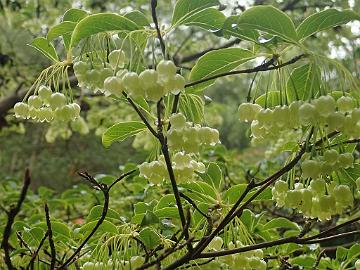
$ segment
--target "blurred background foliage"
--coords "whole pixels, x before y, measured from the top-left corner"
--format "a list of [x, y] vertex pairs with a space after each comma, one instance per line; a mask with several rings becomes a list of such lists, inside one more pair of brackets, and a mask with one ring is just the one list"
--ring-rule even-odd
[[[81, 105], [90, 130], [86, 135], [74, 132], [64, 127], [51, 127], [47, 124], [40, 124], [23, 123], [13, 117], [11, 107], [6, 109], [9, 99], [16, 99], [29, 88], [41, 70], [49, 64], [46, 59], [28, 45], [34, 37], [46, 35], [49, 27], [61, 20], [61, 15], [71, 7], [83, 8], [91, 12], [110, 12], [123, 13], [138, 9], [150, 16], [148, 0], [125, 1], [89, 0], [80, 1], [34, 0], [0, 0], [0, 182], [10, 177], [20, 179], [25, 167], [30, 167], [34, 178], [33, 182], [34, 188], [43, 185], [59, 191], [79, 182], [76, 172], [86, 170], [93, 174], [103, 173], [116, 175], [119, 171], [119, 167], [128, 162], [140, 162], [146, 158], [146, 151], [135, 151], [131, 141], [116, 144], [109, 149], [105, 149], [101, 144], [101, 133], [114, 122], [131, 118], [132, 112], [125, 107], [113, 104], [101, 97], [81, 97]], [[206, 91], [208, 102], [205, 111], [206, 124], [220, 129], [222, 143], [231, 150], [230, 155], [244, 173], [253, 169], [249, 164], [254, 164], [265, 156], [262, 148], [253, 148], [250, 153], [247, 149], [249, 142], [246, 124], [239, 123], [237, 115], [237, 106], [245, 100], [253, 75], [242, 75], [220, 80]], [[183, 27], [171, 33], [166, 41], [170, 53], [179, 65], [186, 69], [191, 68], [198, 57], [208, 50], [225, 46], [232, 45], [246, 48], [248, 43], [238, 40], [215, 39], [216, 35], [197, 28]], [[359, 80], [359, 22], [338, 27], [313, 37], [309, 42], [312, 48], [319, 53], [338, 58]], [[335, 0], [331, 1], [303, 0], [252, 0], [240, 1], [228, 0], [223, 2], [222, 8], [227, 15], [238, 14], [250, 6], [270, 4], [279, 8], [288, 13], [295, 22], [299, 23], [308, 15], [328, 7], [333, 7], [341, 9], [351, 8], [356, 12], [360, 12], [360, 1]], [[158, 1], [161, 24], [166, 25], [170, 23], [171, 13], [175, 0]], [[57, 42], [57, 49], [62, 52], [61, 43]], [[75, 94], [80, 94], [80, 90], [75, 88]], [[336, 88], [336, 77], [332, 80]]]

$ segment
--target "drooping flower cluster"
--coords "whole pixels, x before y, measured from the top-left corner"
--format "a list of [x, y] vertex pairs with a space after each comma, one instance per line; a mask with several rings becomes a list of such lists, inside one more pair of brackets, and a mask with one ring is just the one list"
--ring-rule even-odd
[[83, 264], [82, 269], [85, 270], [96, 270], [111, 269], [128, 270], [135, 269], [139, 267], [145, 262], [145, 258], [144, 258], [140, 256], [132, 256], [129, 261], [121, 260], [123, 261], [114, 261], [110, 259], [107, 263], [99, 262], [94, 263], [92, 262], [87, 262]]
[[110, 53], [108, 57], [109, 63], [104, 63], [101, 61], [94, 61], [90, 62], [86, 61], [76, 61], [73, 66], [74, 71], [78, 81], [80, 87], [84, 87], [92, 90], [95, 92], [99, 91], [103, 93], [105, 92], [104, 87], [104, 80], [109, 77], [113, 75], [119, 68], [123, 68], [126, 62], [125, 52], [121, 50], [115, 50]]
[[125, 91], [130, 97], [135, 98], [143, 97], [147, 100], [156, 102], [162, 97], [167, 95], [170, 93], [177, 94], [185, 88], [185, 81], [184, 77], [176, 73], [177, 69], [175, 65], [172, 61], [166, 61], [162, 60], [157, 66], [157, 70], [149, 69], [145, 70], [139, 74], [125, 70], [119, 70], [115, 76], [111, 76], [105, 79], [104, 84], [104, 90], [108, 93], [117, 96], [122, 96], [122, 92]]
[[201, 145], [214, 145], [220, 142], [219, 137], [219, 132], [215, 129], [208, 127], [202, 127], [199, 125], [194, 125], [190, 122], [186, 122], [186, 119], [184, 115], [180, 113], [172, 115], [169, 120], [171, 126], [167, 135], [169, 148], [173, 150], [184, 151], [187, 153], [198, 153]]
[[348, 152], [343, 153], [339, 154], [337, 150], [334, 149], [324, 150], [323, 156], [319, 156], [315, 159], [307, 159], [303, 161], [301, 165], [302, 173], [302, 178], [311, 178], [315, 179], [321, 175], [331, 175], [335, 171], [341, 169], [346, 169], [353, 166], [354, 158], [352, 154]]
[[[192, 180], [195, 175], [195, 171], [203, 173], [205, 170], [205, 166], [204, 164], [193, 159], [193, 158], [190, 154], [186, 154], [182, 152], [178, 152], [173, 156], [172, 165], [176, 180], [179, 183], [188, 181]], [[165, 161], [163, 156], [160, 156], [158, 160], [150, 162], [146, 162], [140, 165], [139, 164], [140, 175], [148, 179], [151, 183], [156, 184], [161, 183], [164, 179], [168, 178], [168, 173]]]
[[[255, 250], [224, 256], [223, 261], [224, 259], [225, 263], [229, 265], [231, 270], [265, 270], [267, 269], [267, 265], [265, 261], [263, 259], [263, 251], [260, 249], [256, 249], [258, 250]], [[229, 243], [228, 246], [229, 249], [233, 249], [237, 247], [241, 247], [242, 245], [240, 241], [236, 241], [236, 245], [232, 242]]]
[[80, 106], [76, 103], [72, 103], [68, 104], [68, 100], [64, 94], [57, 92], [53, 93], [49, 87], [44, 86], [40, 86], [38, 91], [38, 95], [35, 94], [30, 96], [27, 100], [27, 102], [20, 102], [16, 103], [14, 107], [15, 115], [18, 118], [27, 119], [31, 119], [35, 120], [39, 122], [50, 122], [54, 120], [62, 121], [67, 122], [74, 120], [78, 118], [80, 113]]
[[346, 135], [353, 137], [360, 137], [360, 108], [356, 108], [356, 102], [352, 97], [346, 96], [342, 96], [337, 99], [330, 95], [325, 95], [311, 101], [312, 102], [295, 101], [288, 105], [278, 106], [272, 109], [268, 108], [262, 108], [259, 104], [243, 103], [238, 108], [240, 120], [247, 122], [251, 122], [251, 131], [254, 142], [263, 141], [265, 138], [276, 139], [281, 132], [308, 126], [317, 126], [325, 128], [327, 132], [335, 131], [339, 131]]
[[277, 181], [272, 189], [273, 198], [280, 207], [285, 206], [296, 209], [303, 213], [305, 217], [318, 218], [321, 220], [325, 220], [330, 219], [332, 215], [339, 214], [347, 207], [352, 206], [354, 198], [350, 188], [346, 185], [339, 185], [334, 182], [327, 184], [324, 179], [316, 179], [311, 181], [309, 186], [305, 187], [300, 183], [295, 184], [295, 188], [290, 190], [286, 181]]

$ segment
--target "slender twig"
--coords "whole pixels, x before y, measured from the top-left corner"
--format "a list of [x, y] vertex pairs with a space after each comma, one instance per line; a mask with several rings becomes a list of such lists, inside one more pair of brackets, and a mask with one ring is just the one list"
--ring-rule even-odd
[[[163, 133], [163, 128], [161, 116], [162, 112], [162, 103], [161, 105], [162, 100], [158, 100], [160, 101], [157, 104], [157, 115], [158, 139], [161, 145], [161, 150], [163, 154], [165, 161], [170, 180], [176, 203], [184, 232], [185, 239], [188, 240], [189, 238], [188, 229], [186, 225], [186, 220], [180, 197], [179, 192], [176, 181], [175, 175], [173, 170], [166, 138]], [[188, 245], [189, 249], [192, 249], [192, 246]]]
[[166, 49], [164, 41], [162, 37], [161, 31], [160, 30], [157, 16], [156, 11], [157, 4], [157, 0], [151, 0], [151, 12], [153, 21], [155, 25], [156, 30], [160, 45], [161, 49], [164, 59], [168, 58], [167, 57], [166, 53]]
[[201, 210], [191, 198], [184, 194], [185, 193], [180, 192], [179, 195], [183, 198], [195, 208], [195, 210], [197, 210], [201, 215], [207, 219], [209, 218], [209, 216]]
[[49, 209], [47, 204], [45, 202], [44, 211], [45, 209], [46, 222], [48, 230], [48, 237], [51, 254], [51, 258], [50, 269], [51, 270], [55, 269], [56, 257], [56, 250], [55, 245], [53, 239], [53, 235], [51, 223]]
[[216, 228], [209, 236], [202, 239], [197, 246], [195, 251], [194, 252], [194, 256], [201, 253], [216, 235], [228, 224], [233, 214], [236, 210], [239, 205], [249, 192], [253, 189], [254, 185], [254, 181], [252, 180], [246, 187], [246, 188], [239, 197], [239, 198], [224, 218]]
[[134, 102], [125, 92], [123, 92], [123, 96], [127, 99], [130, 104], [139, 116], [150, 132], [157, 138], [158, 138], [158, 135], [154, 129], [150, 124], [146, 118], [135, 103]]
[[306, 56], [305, 54], [301, 54], [297, 56], [288, 61], [278, 65], [274, 65], [278, 57], [274, 57], [268, 61], [256, 67], [248, 69], [231, 71], [229, 72], [222, 73], [211, 76], [195, 81], [189, 83], [185, 85], [185, 89], [186, 88], [200, 84], [208, 81], [227, 76], [241, 74], [245, 74], [275, 70], [279, 69], [297, 62], [298, 61], [302, 58]]
[[108, 190], [111, 190], [113, 186], [117, 184], [120, 181], [126, 177], [132, 174], [137, 170], [135, 168], [134, 170], [130, 170], [130, 171], [123, 174], [118, 178], [110, 185], [109, 184]]
[[180, 64], [181, 64], [193, 61], [199, 58], [209, 52], [221, 49], [223, 49], [231, 47], [234, 45], [238, 44], [241, 40], [239, 39], [234, 39], [225, 44], [218, 47], [205, 49], [205, 50], [186, 56], [182, 57], [179, 59], [176, 58], [174, 59], [175, 63]]
[[11, 207], [9, 211], [5, 214], [7, 214], [7, 222], [4, 229], [2, 242], [1, 243], [1, 247], [3, 248], [4, 252], [4, 260], [9, 270], [13, 270], [14, 269], [10, 256], [10, 248], [9, 239], [11, 235], [12, 230], [12, 226], [15, 220], [15, 218], [19, 212], [24, 201], [26, 197], [27, 192], [31, 182], [30, 173], [28, 169], [26, 169], [25, 174], [24, 180], [21, 192], [18, 200], [16, 206]]
[[26, 268], [27, 269], [33, 269], [33, 266], [36, 258], [45, 241], [48, 236], [48, 231], [47, 231], [44, 236], [41, 240], [37, 248], [34, 253], [33, 253], [30, 261]]
[[89, 181], [93, 186], [102, 191], [104, 197], [104, 201], [102, 213], [100, 218], [92, 230], [89, 234], [83, 241], [69, 258], [58, 268], [59, 270], [64, 269], [66, 269], [70, 264], [74, 262], [75, 257], [80, 253], [82, 249], [92, 237], [94, 235], [105, 219], [106, 217], [109, 205], [109, 197], [110, 187], [112, 188], [114, 185], [114, 183], [118, 183], [121, 180], [135, 171], [136, 170], [133, 170], [120, 176], [120, 177], [108, 187], [107, 185], [99, 183], [91, 176], [87, 173], [86, 172], [82, 173], [79, 173], [79, 175]]

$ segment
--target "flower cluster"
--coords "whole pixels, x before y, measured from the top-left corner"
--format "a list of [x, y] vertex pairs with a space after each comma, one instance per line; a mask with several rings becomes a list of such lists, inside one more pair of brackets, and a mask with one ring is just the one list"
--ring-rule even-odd
[[302, 173], [302, 178], [311, 178], [315, 179], [321, 175], [331, 175], [332, 172], [341, 169], [345, 169], [353, 166], [354, 158], [352, 154], [348, 152], [343, 153], [339, 154], [337, 150], [333, 149], [329, 149], [324, 152], [322, 156], [318, 156], [317, 159], [310, 159], [312, 160], [307, 159], [303, 161], [301, 165]]
[[31, 119], [41, 122], [50, 122], [54, 120], [62, 121], [67, 122], [74, 120], [78, 118], [80, 113], [80, 106], [76, 103], [72, 103], [68, 104], [67, 99], [65, 95], [59, 92], [53, 93], [50, 88], [45, 86], [41, 86], [38, 91], [38, 95], [35, 94], [30, 96], [27, 100], [27, 102], [20, 102], [16, 103], [14, 107], [15, 114], [16, 118]]
[[[267, 269], [267, 265], [265, 261], [263, 259], [263, 251], [260, 249], [256, 249], [258, 250], [249, 251], [231, 255], [224, 256], [224, 261], [229, 265], [232, 270], [265, 270]], [[231, 241], [228, 245], [229, 249], [234, 249], [234, 248], [242, 246], [241, 242], [240, 241], [236, 241], [236, 245], [232, 242]]]
[[145, 261], [144, 257], [138, 256], [132, 256], [129, 261], [114, 261], [110, 259], [107, 263], [99, 262], [94, 263], [92, 262], [87, 262], [83, 264], [82, 269], [83, 270], [94, 270], [113, 269], [126, 270], [135, 269], [141, 266]]
[[162, 97], [168, 95], [169, 93], [178, 94], [185, 86], [185, 81], [184, 77], [176, 73], [177, 69], [175, 65], [172, 61], [166, 61], [162, 60], [157, 66], [157, 70], [149, 69], [145, 70], [139, 74], [125, 70], [119, 70], [116, 74], [116, 76], [111, 76], [105, 79], [104, 84], [104, 88], [107, 93], [117, 96], [121, 96], [124, 90], [130, 97], [135, 98], [143, 97], [147, 100], [156, 102]]
[[317, 217], [321, 220], [325, 220], [330, 219], [332, 215], [339, 214], [348, 206], [352, 206], [354, 198], [350, 188], [346, 185], [339, 185], [334, 182], [328, 184], [322, 179], [316, 179], [311, 181], [309, 186], [305, 188], [301, 183], [295, 184], [295, 189], [289, 189], [286, 181], [277, 181], [272, 190], [273, 199], [276, 200], [278, 206], [285, 206], [299, 210], [306, 216], [313, 218]]
[[184, 115], [180, 113], [172, 115], [169, 120], [171, 126], [167, 134], [168, 142], [170, 149], [175, 150], [182, 150], [188, 153], [198, 153], [200, 145], [214, 145], [219, 143], [219, 132], [215, 129], [207, 127], [202, 127], [199, 125], [194, 125], [190, 122], [186, 122], [186, 119]]
[[279, 136], [279, 133], [288, 130], [309, 126], [319, 126], [327, 129], [327, 132], [335, 131], [339, 131], [348, 136], [357, 137], [360, 135], [360, 108], [355, 107], [355, 101], [352, 97], [346, 96], [341, 96], [336, 100], [330, 95], [325, 95], [311, 101], [312, 102], [295, 101], [288, 105], [278, 106], [272, 109], [268, 108], [262, 108], [259, 104], [243, 103], [238, 108], [240, 120], [247, 122], [251, 122], [251, 130], [254, 142], [262, 141], [266, 138], [275, 139]]
[[[193, 159], [190, 154], [186, 154], [182, 152], [178, 152], [173, 156], [172, 165], [174, 171], [175, 177], [178, 183], [185, 182], [191, 180], [194, 176], [196, 171], [201, 172], [205, 172], [205, 166], [204, 164]], [[168, 178], [168, 174], [165, 161], [163, 156], [161, 156], [158, 161], [146, 162], [140, 165], [139, 164], [140, 175], [148, 179], [151, 183], [156, 184], [161, 183], [164, 179]]]
[[88, 88], [95, 92], [99, 91], [103, 93], [105, 92], [104, 87], [104, 80], [114, 74], [118, 68], [123, 68], [126, 62], [126, 58], [124, 50], [115, 50], [110, 53], [108, 57], [109, 63], [104, 63], [100, 61], [87, 62], [85, 61], [76, 61], [73, 66], [74, 71], [80, 86]]

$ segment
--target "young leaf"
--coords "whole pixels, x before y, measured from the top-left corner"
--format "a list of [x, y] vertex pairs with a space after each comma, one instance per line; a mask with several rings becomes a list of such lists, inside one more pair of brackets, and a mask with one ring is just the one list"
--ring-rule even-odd
[[238, 22], [238, 26], [242, 29], [251, 29], [261, 31], [269, 34], [278, 36], [282, 38], [282, 39], [291, 43], [297, 43], [298, 40], [296, 31], [292, 20], [285, 13], [278, 9], [272, 6], [268, 5], [260, 6], [253, 7], [247, 10], [240, 15]]
[[160, 236], [152, 229], [148, 227], [146, 228], [145, 228], [139, 232], [140, 239], [143, 241], [147, 248], [152, 249], [156, 247], [160, 242]]
[[219, 5], [219, 1], [217, 0], [199, 0], [195, 1], [191, 0], [178, 0], [176, 3], [173, 14], [172, 19], [172, 24], [173, 26], [178, 25], [184, 23], [182, 22], [188, 18], [188, 17], [193, 16], [205, 9], [211, 7]]
[[281, 217], [279, 217], [271, 220], [264, 225], [262, 229], [265, 230], [278, 229], [276, 228], [285, 229], [289, 229], [300, 230], [299, 226], [295, 223], [285, 218]]
[[192, 122], [197, 123], [201, 123], [204, 119], [204, 103], [203, 99], [199, 96], [195, 94], [191, 94], [185, 93], [181, 95], [180, 96], [179, 109], [185, 116], [188, 119]]
[[[92, 221], [97, 220], [101, 217], [103, 209], [103, 206], [99, 205], [95, 205], [90, 211], [90, 212], [87, 217], [86, 220], [88, 222]], [[106, 218], [114, 219], [119, 221], [120, 215], [117, 211], [114, 210], [109, 208], [107, 212]]]
[[320, 12], [313, 14], [305, 19], [297, 28], [297, 32], [299, 40], [303, 40], [312, 35], [320, 31], [340, 25], [345, 24], [351, 21], [356, 20], [360, 20], [360, 16], [351, 10], [347, 10], [341, 11], [332, 8], [330, 9], [324, 10]]
[[[191, 71], [190, 76], [190, 81], [195, 81], [206, 78], [233, 70], [242, 64], [256, 57], [251, 51], [238, 48], [226, 48], [213, 51], [207, 53], [198, 60], [196, 64]], [[215, 83], [215, 79], [194, 86], [187, 89], [188, 92], [197, 92]]]
[[46, 57], [51, 60], [55, 62], [58, 62], [59, 60], [58, 56], [54, 47], [51, 43], [49, 43], [47, 39], [43, 37], [38, 37], [33, 40], [31, 44], [29, 44], [30, 46], [36, 49], [40, 52]]
[[280, 92], [278, 91], [268, 91], [268, 93], [263, 94], [256, 99], [255, 102], [257, 104], [265, 108], [266, 107], [274, 107], [281, 104], [281, 99]]
[[307, 100], [313, 96], [317, 94], [320, 88], [321, 76], [320, 68], [316, 65], [311, 63], [312, 64], [307, 64], [300, 67], [294, 69], [291, 73], [288, 79], [287, 84], [287, 97], [289, 102], [299, 99], [300, 100]]
[[142, 12], [135, 10], [124, 15], [124, 17], [125, 17], [140, 26], [149, 26], [150, 24], [147, 18]]
[[100, 13], [98, 14], [90, 15], [82, 19], [77, 25], [74, 30], [72, 35], [70, 44], [70, 48], [75, 47], [82, 39], [101, 32], [113, 31], [117, 30], [122, 31], [131, 31], [139, 29], [139, 26], [129, 19], [123, 16], [111, 13]]
[[77, 23], [68, 21], [65, 21], [51, 28], [50, 29], [47, 35], [47, 38], [49, 42], [56, 38], [60, 36], [63, 36], [65, 48], [69, 49], [70, 38], [73, 31], [76, 26]]
[[231, 16], [227, 18], [224, 22], [222, 29], [223, 35], [227, 38], [231, 36], [236, 37], [242, 39], [248, 40], [253, 42], [258, 43], [259, 34], [258, 31], [246, 28], [243, 28], [239, 27], [238, 22], [240, 15], [236, 15], [238, 16]]
[[215, 31], [221, 29], [224, 23], [225, 19], [226, 18], [224, 14], [218, 10], [213, 8], [208, 8], [206, 9], [201, 11], [185, 18], [182, 22], [183, 25], [193, 26], [197, 26], [202, 28], [206, 30]]
[[105, 147], [109, 147], [113, 142], [118, 141], [122, 141], [128, 138], [129, 137], [133, 136], [142, 131], [146, 129], [146, 127], [144, 123], [136, 121], [131, 121], [129, 122], [124, 122], [116, 124], [112, 126], [106, 130], [102, 137], [102, 142], [104, 146]]
[[89, 14], [85, 11], [80, 9], [73, 8], [68, 10], [64, 13], [64, 15], [62, 21], [65, 22], [63, 21], [77, 22], [86, 17]]

